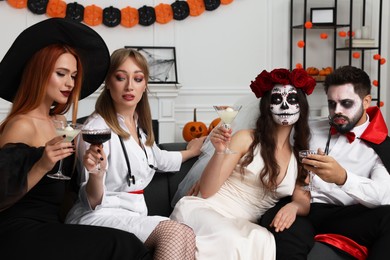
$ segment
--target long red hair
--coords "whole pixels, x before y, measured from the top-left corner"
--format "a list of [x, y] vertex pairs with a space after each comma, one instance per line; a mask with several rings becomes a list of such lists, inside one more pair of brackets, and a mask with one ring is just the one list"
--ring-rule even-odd
[[2, 133], [4, 128], [9, 121], [17, 115], [26, 113], [38, 107], [42, 103], [47, 91], [49, 81], [53, 71], [57, 60], [63, 53], [71, 53], [76, 59], [78, 72], [75, 79], [75, 85], [70, 96], [65, 104], [54, 103], [49, 112], [50, 115], [64, 114], [69, 111], [73, 103], [72, 121], [76, 122], [77, 116], [78, 102], [82, 84], [83, 74], [83, 70], [80, 58], [75, 49], [63, 44], [53, 44], [43, 48], [34, 54], [31, 59], [27, 63], [23, 72], [20, 84], [16, 93], [10, 113], [3, 122], [0, 127], [0, 133]]

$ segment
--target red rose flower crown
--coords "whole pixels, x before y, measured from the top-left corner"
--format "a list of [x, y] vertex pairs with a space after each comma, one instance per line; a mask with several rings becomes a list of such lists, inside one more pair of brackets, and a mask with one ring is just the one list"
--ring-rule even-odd
[[257, 98], [263, 97], [265, 93], [273, 88], [276, 84], [287, 85], [291, 85], [297, 88], [302, 89], [308, 96], [312, 93], [316, 84], [316, 82], [314, 78], [307, 74], [306, 70], [302, 69], [295, 69], [290, 72], [288, 69], [278, 68], [280, 69], [275, 69], [270, 72], [264, 70], [256, 77], [255, 81], [251, 81], [250, 88], [255, 94]]

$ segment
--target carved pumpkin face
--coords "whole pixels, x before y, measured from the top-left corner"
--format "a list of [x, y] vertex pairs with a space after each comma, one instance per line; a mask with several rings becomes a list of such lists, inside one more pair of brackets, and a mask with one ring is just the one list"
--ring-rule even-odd
[[127, 7], [122, 9], [121, 12], [121, 25], [125, 27], [130, 28], [138, 24], [139, 22], [139, 17], [138, 10], [135, 8], [129, 7], [129, 6]]
[[139, 15], [139, 24], [142, 25], [147, 26], [151, 25], [156, 21], [156, 17], [154, 8], [149, 6], [144, 6], [138, 9]]
[[202, 122], [197, 122], [196, 119], [196, 108], [194, 108], [194, 121], [186, 123], [183, 128], [183, 132], [182, 132], [184, 140], [188, 142], [195, 138], [197, 138], [208, 135], [208, 130], [206, 125]]
[[103, 11], [103, 24], [109, 27], [114, 27], [120, 24], [121, 18], [121, 13], [119, 9], [111, 6], [106, 8]]
[[27, 5], [28, 8], [32, 13], [37, 14], [44, 14], [46, 13], [46, 9], [48, 4], [48, 0], [28, 0]]
[[197, 138], [208, 135], [208, 131], [207, 127], [204, 123], [200, 122], [190, 122], [186, 124], [183, 129], [183, 136], [184, 140], [188, 142], [195, 138]]
[[171, 5], [173, 12], [173, 18], [176, 20], [183, 20], [188, 17], [190, 12], [188, 3], [185, 1], [175, 1], [175, 2], [171, 4]]
[[81, 5], [75, 2], [74, 3], [70, 3], [67, 5], [66, 18], [79, 22], [82, 22], [84, 17], [84, 6]]
[[216, 9], [220, 6], [220, 0], [204, 0], [205, 5], [205, 9], [208, 11], [212, 11]]

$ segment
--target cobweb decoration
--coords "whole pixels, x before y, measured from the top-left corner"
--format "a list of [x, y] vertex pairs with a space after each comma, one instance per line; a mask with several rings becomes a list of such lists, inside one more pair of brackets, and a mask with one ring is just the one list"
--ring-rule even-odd
[[150, 72], [149, 75], [149, 81], [154, 82], [167, 82], [172, 81], [172, 73], [174, 73], [173, 68], [174, 70], [174, 63], [175, 61], [173, 57], [167, 57], [161, 54], [156, 54], [144, 49], [139, 49], [139, 52], [144, 55], [148, 63]]

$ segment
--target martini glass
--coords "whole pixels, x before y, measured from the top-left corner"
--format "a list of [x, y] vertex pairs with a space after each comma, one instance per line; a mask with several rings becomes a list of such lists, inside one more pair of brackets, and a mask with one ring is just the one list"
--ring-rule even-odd
[[[53, 120], [53, 123], [56, 129], [56, 133], [57, 135], [66, 136], [63, 142], [70, 142], [78, 135], [81, 130], [82, 126], [82, 124], [76, 123], [66, 123], [65, 121], [59, 120]], [[47, 176], [54, 179], [67, 180], [71, 179], [70, 177], [63, 174], [62, 171], [63, 160], [60, 160], [59, 168], [57, 172], [56, 173], [48, 174]]]
[[[309, 181], [308, 185], [303, 187], [304, 190], [308, 191], [312, 191], [316, 190], [313, 184], [314, 173], [310, 171], [308, 171], [309, 179]], [[310, 154], [316, 154], [318, 153], [314, 150], [303, 150], [299, 151], [299, 160], [302, 164], [302, 159], [307, 157]]]
[[[98, 145], [98, 146], [111, 139], [111, 129], [107, 127], [101, 128], [93, 128], [87, 127], [83, 129], [82, 130], [82, 137], [84, 141], [89, 143], [92, 145]], [[95, 171], [99, 172], [101, 170], [100, 161], [99, 159]]]
[[[242, 106], [241, 105], [237, 105], [235, 106], [213, 106], [216, 111], [221, 119], [222, 125], [223, 127], [227, 129], [231, 129], [231, 124], [234, 120], [240, 110]], [[229, 149], [229, 143], [227, 143], [226, 146], [224, 153], [227, 154], [232, 154], [236, 153], [236, 152]]]

